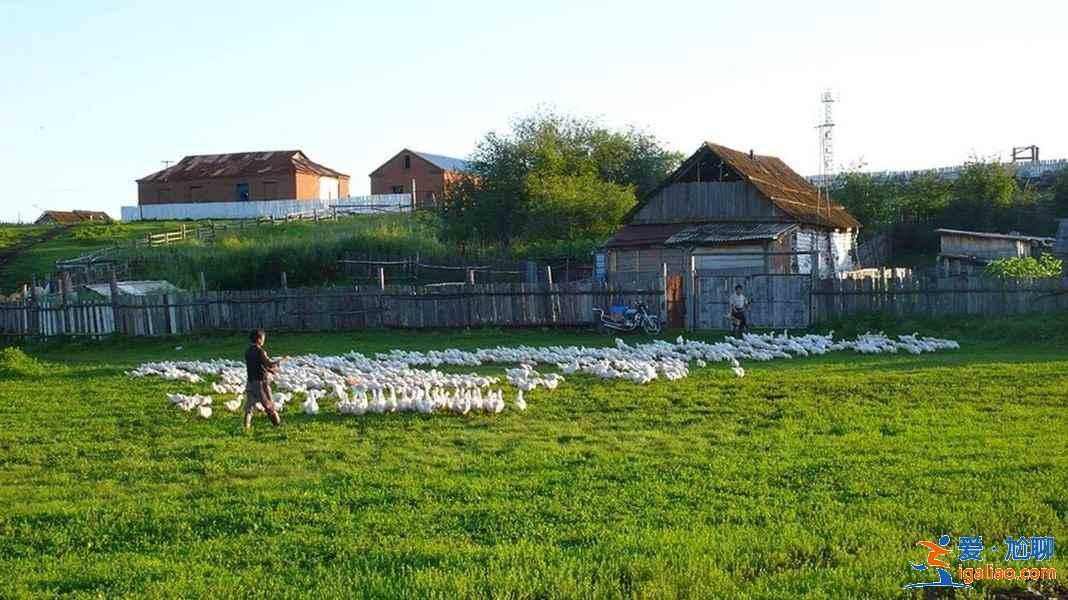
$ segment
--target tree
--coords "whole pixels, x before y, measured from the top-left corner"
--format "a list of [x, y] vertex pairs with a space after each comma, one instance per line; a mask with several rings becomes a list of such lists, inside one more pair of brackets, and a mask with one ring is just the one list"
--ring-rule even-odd
[[1058, 172], [1051, 190], [1052, 194], [1052, 201], [1054, 216], [1061, 218], [1068, 218], [1068, 166]]
[[898, 218], [899, 208], [897, 203], [898, 191], [896, 184], [875, 177], [869, 174], [858, 172], [848, 172], [839, 176], [832, 192], [832, 198], [846, 207], [850, 213], [858, 219], [864, 227], [863, 232], [876, 233], [891, 231]]
[[958, 227], [982, 230], [991, 230], [996, 228], [999, 215], [1019, 201], [1021, 195], [1013, 167], [993, 160], [973, 157], [962, 169], [953, 186], [954, 200], [952, 210], [959, 222]]
[[640, 195], [651, 189], [681, 161], [682, 155], [665, 150], [654, 136], [634, 128], [614, 132], [592, 119], [563, 115], [550, 111], [540, 111], [513, 121], [510, 133], [490, 133], [481, 140], [470, 158], [468, 175], [449, 186], [440, 212], [446, 237], [464, 246], [491, 245], [506, 249], [516, 239], [528, 241], [556, 239], [568, 242], [602, 239], [617, 227], [622, 217]]

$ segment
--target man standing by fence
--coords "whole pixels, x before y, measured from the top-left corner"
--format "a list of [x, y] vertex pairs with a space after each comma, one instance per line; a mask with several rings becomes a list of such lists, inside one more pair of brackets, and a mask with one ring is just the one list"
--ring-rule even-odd
[[251, 428], [253, 414], [257, 404], [261, 405], [272, 423], [276, 427], [282, 423], [273, 402], [270, 387], [271, 374], [275, 373], [281, 363], [285, 361], [288, 357], [283, 357], [277, 360], [271, 360], [263, 348], [266, 338], [265, 332], [261, 329], [256, 329], [249, 334], [250, 345], [245, 354], [246, 372], [247, 372], [246, 399], [244, 410], [244, 430], [248, 432]]

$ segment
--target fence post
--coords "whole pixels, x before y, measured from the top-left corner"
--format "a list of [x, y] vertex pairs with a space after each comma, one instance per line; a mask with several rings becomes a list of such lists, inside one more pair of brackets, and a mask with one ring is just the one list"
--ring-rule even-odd
[[668, 316], [667, 312], [669, 300], [668, 293], [668, 267], [666, 262], [662, 264], [661, 280], [662, 292], [662, 305], [660, 313], [661, 322], [666, 323]]
[[199, 284], [202, 293], [206, 293], [207, 291], [206, 279], [205, 275], [203, 271], [198, 273]]
[[384, 267], [380, 266], [378, 269], [379, 289], [384, 290], [385, 288], [385, 278]]
[[115, 333], [121, 333], [119, 325], [122, 322], [120, 318], [119, 292], [117, 276], [114, 270], [112, 270], [109, 282], [110, 296], [112, 311], [113, 328]]
[[697, 291], [695, 267], [695, 256], [691, 253], [687, 262], [687, 271], [686, 278], [684, 282], [686, 288], [685, 299], [687, 304], [686, 309], [685, 326], [687, 331], [692, 331], [696, 328], [697, 302]]
[[467, 269], [467, 284], [472, 285], [476, 284], [476, 277], [474, 269]]
[[282, 270], [280, 280], [281, 278], [281, 287], [283, 291], [289, 290], [288, 289], [287, 272], [283, 271]]

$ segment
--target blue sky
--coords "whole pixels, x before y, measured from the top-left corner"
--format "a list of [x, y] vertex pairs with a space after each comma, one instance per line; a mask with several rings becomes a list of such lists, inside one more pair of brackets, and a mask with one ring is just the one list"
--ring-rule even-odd
[[1068, 2], [901, 1], [719, 2], [419, 2], [60, 2], [0, 0], [0, 182], [7, 193], [0, 207], [0, 220], [33, 219], [41, 208], [101, 208], [117, 216], [119, 206], [136, 203], [136, 179], [188, 154], [299, 148], [315, 160], [352, 175], [352, 193], [367, 193], [369, 172], [402, 147], [463, 157], [486, 132], [506, 128], [510, 118], [541, 105], [601, 118], [609, 125], [636, 124], [658, 135], [669, 147], [690, 153], [705, 139], [781, 157], [804, 174], [817, 171], [818, 96], [825, 87], [836, 91], [836, 160], [846, 166], [862, 161], [872, 168], [915, 168], [959, 163], [974, 153], [1007, 155], [1012, 145], [1039, 144], [1046, 158], [1068, 157], [1068, 84], [1064, 77]]

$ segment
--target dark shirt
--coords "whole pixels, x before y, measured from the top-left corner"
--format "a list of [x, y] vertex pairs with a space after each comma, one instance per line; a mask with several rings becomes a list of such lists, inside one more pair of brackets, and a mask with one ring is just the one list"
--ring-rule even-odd
[[268, 379], [268, 374], [276, 371], [276, 363], [270, 360], [263, 348], [254, 344], [249, 346], [245, 354], [245, 359], [248, 381], [264, 381]]

